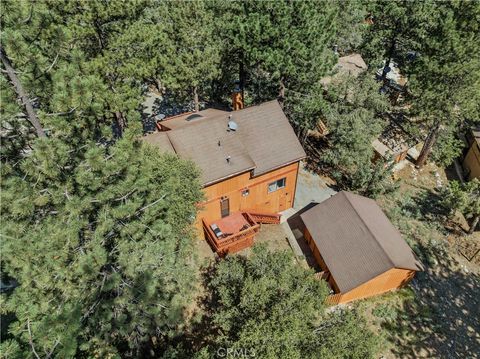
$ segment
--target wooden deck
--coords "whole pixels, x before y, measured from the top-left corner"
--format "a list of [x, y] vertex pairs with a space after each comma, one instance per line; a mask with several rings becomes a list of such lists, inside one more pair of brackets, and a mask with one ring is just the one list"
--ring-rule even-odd
[[[253, 245], [254, 238], [260, 229], [260, 223], [280, 223], [280, 215], [276, 214], [260, 213], [238, 212], [208, 224], [203, 218], [202, 220], [205, 237], [215, 252], [223, 257], [227, 254], [237, 252]], [[216, 225], [222, 233], [218, 238], [212, 229], [212, 225]]]

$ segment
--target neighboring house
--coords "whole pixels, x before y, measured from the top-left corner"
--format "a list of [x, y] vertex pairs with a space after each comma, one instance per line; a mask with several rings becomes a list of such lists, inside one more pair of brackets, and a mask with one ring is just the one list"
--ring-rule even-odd
[[[321, 79], [320, 82], [323, 86], [326, 92], [329, 86], [334, 80], [346, 75], [351, 76], [354, 78], [358, 77], [361, 73], [365, 72], [369, 68], [366, 64], [360, 54], [352, 54], [347, 56], [339, 57], [337, 63], [332, 70], [335, 72], [332, 76], [327, 76]], [[329, 134], [329, 130], [325, 124], [322, 119], [318, 119], [317, 124], [315, 128], [307, 131], [307, 135], [312, 137], [319, 138], [325, 136]]]
[[338, 78], [339, 76], [348, 75], [353, 77], [357, 77], [368, 69], [368, 67], [363, 59], [360, 54], [351, 54], [343, 57], [339, 57], [337, 63], [334, 67], [335, 74], [331, 76], [327, 76], [321, 79], [320, 82], [324, 87], [328, 87], [334, 79]]
[[478, 129], [473, 129], [467, 139], [468, 139], [469, 148], [464, 158], [463, 162], [463, 166], [466, 172], [466, 176], [470, 181], [474, 178], [480, 179], [480, 128], [476, 128]]
[[391, 119], [389, 123], [377, 139], [375, 139], [372, 143], [375, 153], [375, 159], [379, 158], [388, 159], [396, 163], [406, 159], [409, 150], [415, 147], [418, 141], [401, 127], [401, 126]]
[[192, 160], [201, 169], [201, 179], [204, 189], [205, 201], [199, 205], [201, 209], [197, 219], [197, 227], [203, 230], [207, 239], [215, 251], [222, 255], [242, 249], [252, 244], [253, 238], [259, 227], [259, 223], [279, 223], [279, 213], [293, 206], [299, 163], [306, 155], [286, 117], [277, 101], [272, 101], [233, 112], [212, 109], [186, 114], [163, 120], [157, 124], [159, 132], [143, 136], [143, 140], [156, 146], [163, 151], [177, 154], [181, 158]]
[[398, 230], [394, 227], [374, 200], [344, 191], [336, 194], [325, 201], [312, 207], [301, 214], [301, 218], [305, 226], [304, 237], [310, 247], [317, 262], [323, 271], [318, 275], [327, 281], [332, 291], [328, 301], [332, 304], [339, 304], [384, 293], [402, 287], [414, 277], [415, 272], [423, 269], [421, 264], [416, 258], [412, 250], [402, 238]]

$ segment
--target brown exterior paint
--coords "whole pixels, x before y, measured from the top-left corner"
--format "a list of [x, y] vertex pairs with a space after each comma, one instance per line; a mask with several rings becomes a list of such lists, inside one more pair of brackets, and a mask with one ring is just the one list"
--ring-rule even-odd
[[480, 179], [480, 145], [474, 140], [463, 161], [463, 166], [468, 173], [468, 179], [471, 180], [474, 178]]
[[[292, 207], [296, 188], [296, 179], [299, 167], [299, 161], [252, 178], [250, 172], [245, 172], [209, 186], [205, 187], [204, 190], [206, 200], [199, 205], [201, 208], [197, 217], [197, 228], [202, 229], [202, 217], [208, 224], [221, 218], [221, 200], [226, 197], [229, 199], [230, 213], [245, 211], [269, 213], [277, 213]], [[268, 194], [268, 185], [273, 182], [282, 178], [286, 178], [285, 187]], [[244, 196], [241, 193], [248, 189], [248, 195]]]
[[[333, 305], [345, 303], [377, 295], [401, 288], [407, 284], [415, 275], [416, 271], [398, 268], [393, 268], [345, 293], [340, 293], [338, 287], [335, 282], [333, 277], [330, 274], [327, 278], [327, 281], [335, 293], [327, 298], [327, 303]], [[305, 229], [304, 236], [305, 239], [313, 253], [314, 257], [324, 273], [329, 271], [316, 245], [307, 229]]]

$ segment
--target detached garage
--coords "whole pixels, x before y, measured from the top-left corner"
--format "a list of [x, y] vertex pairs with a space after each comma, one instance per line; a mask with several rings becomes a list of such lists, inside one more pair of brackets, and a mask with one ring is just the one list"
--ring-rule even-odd
[[342, 191], [323, 202], [318, 204], [301, 214], [301, 218], [305, 226], [304, 236], [322, 271], [319, 275], [328, 282], [333, 292], [329, 299], [330, 304], [339, 304], [376, 295], [400, 288], [409, 282], [414, 277], [415, 272], [423, 269], [422, 265], [416, 258], [414, 253], [374, 200], [347, 192]]

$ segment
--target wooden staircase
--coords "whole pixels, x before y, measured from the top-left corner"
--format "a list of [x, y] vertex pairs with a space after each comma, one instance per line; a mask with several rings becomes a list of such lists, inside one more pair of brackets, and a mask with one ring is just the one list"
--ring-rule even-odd
[[279, 224], [280, 222], [281, 215], [280, 214], [266, 213], [254, 212], [248, 211], [247, 213], [252, 217], [255, 222], [263, 224]]

